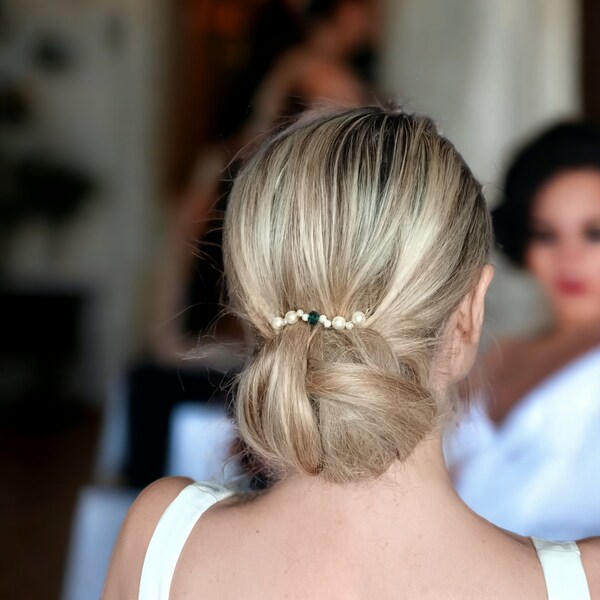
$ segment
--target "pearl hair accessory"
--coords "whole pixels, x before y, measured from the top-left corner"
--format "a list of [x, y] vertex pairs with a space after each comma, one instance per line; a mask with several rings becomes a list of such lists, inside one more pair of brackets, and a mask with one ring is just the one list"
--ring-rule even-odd
[[284, 326], [294, 324], [301, 320], [313, 326], [320, 323], [326, 328], [333, 328], [339, 330], [347, 329], [350, 330], [356, 326], [361, 327], [365, 325], [366, 321], [366, 317], [364, 313], [360, 311], [355, 311], [352, 315], [351, 319], [347, 320], [341, 316], [336, 316], [330, 320], [325, 314], [320, 314], [314, 310], [307, 313], [300, 309], [288, 311], [283, 318], [279, 316], [274, 316], [271, 321], [272, 327], [276, 330], [281, 330]]

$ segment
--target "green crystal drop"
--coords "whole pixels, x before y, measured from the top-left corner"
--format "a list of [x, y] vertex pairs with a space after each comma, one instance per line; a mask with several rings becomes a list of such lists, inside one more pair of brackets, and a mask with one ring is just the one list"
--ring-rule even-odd
[[308, 320], [307, 322], [311, 325], [316, 325], [319, 321], [320, 314], [315, 311], [311, 311], [308, 315]]

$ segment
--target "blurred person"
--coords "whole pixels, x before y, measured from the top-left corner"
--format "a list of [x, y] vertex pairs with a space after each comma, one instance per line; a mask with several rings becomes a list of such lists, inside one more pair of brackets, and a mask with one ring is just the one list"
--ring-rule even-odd
[[240, 337], [234, 318], [223, 313], [222, 220], [237, 162], [235, 156], [240, 149], [238, 139], [233, 136], [228, 140], [208, 146], [201, 154], [189, 184], [172, 208], [167, 219], [168, 225], [165, 247], [161, 257], [160, 273], [156, 287], [156, 300], [153, 320], [157, 326], [152, 329], [150, 340], [153, 355], [163, 363], [181, 364], [182, 358], [197, 345], [199, 333], [206, 333], [210, 327], [216, 337], [233, 341]]
[[[170, 418], [175, 406], [183, 402], [216, 403], [225, 405], [226, 389], [241, 363], [240, 344], [243, 339], [242, 329], [233, 315], [225, 313], [222, 247], [222, 220], [237, 162], [235, 155], [246, 139], [242, 134], [208, 147], [201, 156], [190, 183], [171, 211], [153, 295], [153, 314], [148, 330], [147, 351], [140, 361], [127, 374], [128, 451], [125, 472], [127, 481], [135, 487], [143, 487], [164, 475], [168, 451]], [[184, 359], [193, 351], [195, 361]]]
[[529, 337], [501, 340], [484, 358], [474, 395], [479, 400], [456, 430], [449, 428], [447, 447], [448, 462], [455, 474], [456, 490], [470, 507], [494, 523], [517, 532], [560, 540], [600, 534], [600, 305], [600, 126], [593, 123], [561, 123], [536, 138], [519, 153], [507, 174], [503, 203], [494, 211], [494, 227], [499, 244], [513, 264], [528, 271], [540, 285], [552, 309], [553, 319], [549, 325]]
[[565, 598], [583, 600], [600, 591], [600, 539], [556, 544], [508, 533], [473, 513], [455, 493], [443, 461], [441, 429], [458, 398], [450, 389], [467, 375], [475, 359], [483, 318], [484, 296], [494, 270], [490, 265], [491, 223], [481, 188], [452, 144], [437, 133], [431, 120], [392, 109], [366, 107], [309, 115], [274, 137], [248, 161], [235, 182], [225, 218], [224, 260], [232, 310], [245, 324], [249, 340], [248, 361], [237, 382], [235, 404], [239, 433], [255, 458], [277, 475], [278, 482], [267, 491], [250, 497], [220, 485], [171, 477], [154, 483], [139, 496], [124, 523], [105, 583], [103, 598], [255, 598], [477, 598]]
[[[255, 112], [239, 130], [227, 138], [206, 148], [199, 158], [190, 183], [171, 216], [161, 271], [156, 289], [156, 301], [150, 348], [147, 358], [128, 373], [128, 457], [125, 471], [127, 480], [137, 487], [143, 487], [164, 474], [167, 453], [170, 416], [174, 407], [182, 401], [224, 401], [225, 391], [240, 364], [239, 345], [244, 336], [239, 324], [231, 315], [223, 314], [221, 234], [221, 220], [227, 204], [231, 183], [239, 162], [236, 158], [244, 147], [273, 127], [277, 127], [309, 106], [322, 103], [355, 105], [365, 101], [368, 92], [349, 66], [354, 52], [363, 49], [371, 38], [373, 25], [371, 4], [366, 0], [312, 0], [306, 10], [308, 31], [306, 41], [283, 55], [260, 89]], [[195, 355], [202, 355], [202, 361], [184, 363], [181, 358], [193, 348]], [[253, 485], [263, 485], [256, 478]]]
[[372, 93], [353, 67], [352, 59], [359, 54], [364, 55], [366, 50], [372, 43], [375, 29], [374, 10], [372, 3], [367, 0], [311, 0], [305, 9], [306, 31], [304, 41], [281, 55], [259, 86], [253, 102], [250, 124], [256, 131], [265, 131], [271, 126], [310, 107], [324, 102], [344, 106], [358, 105], [372, 99]]
[[255, 8], [247, 34], [242, 45], [242, 54], [243, 58], [232, 76], [232, 80], [219, 86], [218, 104], [215, 117], [216, 132], [227, 139], [235, 134], [249, 117], [252, 100], [259, 84], [271, 69], [281, 55], [290, 48], [301, 43], [305, 34], [304, 12], [306, 8], [307, 0], [263, 0]]

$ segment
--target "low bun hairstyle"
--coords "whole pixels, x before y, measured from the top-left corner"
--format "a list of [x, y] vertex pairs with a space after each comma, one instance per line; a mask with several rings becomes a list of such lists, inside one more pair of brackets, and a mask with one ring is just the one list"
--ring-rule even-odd
[[[279, 476], [298, 471], [342, 482], [380, 475], [397, 459], [405, 460], [421, 440], [438, 425], [450, 407], [429, 389], [431, 364], [448, 318], [473, 288], [489, 256], [491, 241], [490, 217], [479, 185], [452, 144], [437, 133], [431, 120], [388, 108], [370, 107], [307, 115], [263, 145], [244, 166], [234, 184], [224, 222], [224, 261], [230, 308], [246, 323], [252, 350], [248, 363], [239, 376], [235, 392], [235, 413], [241, 437], [256, 460]], [[297, 309], [347, 317], [359, 309], [367, 315], [366, 326], [340, 330], [301, 322], [277, 331], [270, 324], [272, 317]]]

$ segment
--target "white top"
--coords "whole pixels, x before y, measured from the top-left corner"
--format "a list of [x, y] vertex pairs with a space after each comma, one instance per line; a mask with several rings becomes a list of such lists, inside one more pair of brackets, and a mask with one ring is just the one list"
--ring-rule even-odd
[[[148, 546], [141, 574], [139, 600], [168, 600], [171, 583], [178, 560], [187, 539], [197, 521], [205, 511], [219, 501], [232, 496], [235, 492], [220, 485], [204, 482], [196, 482], [183, 489], [166, 509], [156, 527]], [[532, 537], [544, 574], [549, 600], [590, 600], [589, 590], [578, 547], [575, 542], [551, 542]]]
[[527, 536], [532, 535], [543, 539], [570, 540], [600, 535], [600, 380], [600, 346], [585, 353], [553, 374], [523, 397], [501, 424], [497, 425], [490, 420], [484, 406], [476, 405], [456, 427], [451, 425], [445, 433], [444, 450], [448, 467], [453, 474], [456, 490], [466, 504], [483, 517], [502, 528]]
[[590, 594], [584, 569], [581, 560], [579, 549], [575, 542], [557, 542], [547, 541], [532, 537], [544, 574], [548, 596], [548, 600], [590, 600]]
[[171, 583], [177, 562], [189, 535], [200, 516], [214, 504], [234, 494], [235, 492], [217, 484], [205, 482], [196, 482], [183, 489], [167, 508], [161, 517], [154, 531], [145, 555], [140, 581], [139, 600], [168, 600]]

